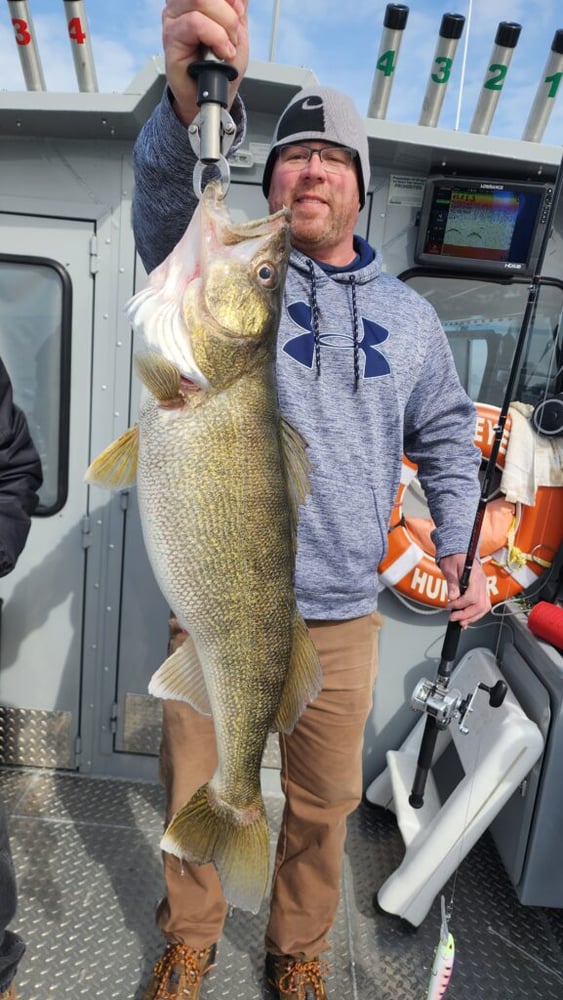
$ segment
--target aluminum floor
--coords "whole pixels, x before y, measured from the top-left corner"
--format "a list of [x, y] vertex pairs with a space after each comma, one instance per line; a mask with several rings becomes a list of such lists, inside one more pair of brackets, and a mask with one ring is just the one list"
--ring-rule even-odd
[[[162, 944], [154, 923], [154, 907], [162, 892], [159, 846], [163, 797], [157, 785], [52, 772], [0, 770], [0, 788], [10, 819], [10, 833], [21, 898], [14, 926], [28, 944], [17, 978], [19, 1000], [139, 1000]], [[451, 928], [456, 941], [456, 961], [446, 1000], [561, 1000], [563, 996], [563, 910], [521, 907], [502, 868], [491, 838], [485, 834], [458, 868]], [[374, 911], [373, 895], [402, 858], [402, 842], [391, 814], [362, 805], [350, 820], [340, 908], [334, 930], [328, 990], [331, 1000], [425, 1000], [430, 966], [439, 933], [439, 899], [416, 932], [398, 919]], [[237, 910], [228, 918], [215, 969], [206, 979], [202, 1000], [269, 1000], [271, 994], [264, 983], [262, 938], [266, 919], [266, 906], [255, 917]], [[282, 799], [272, 795], [267, 801], [273, 832], [281, 819]]]

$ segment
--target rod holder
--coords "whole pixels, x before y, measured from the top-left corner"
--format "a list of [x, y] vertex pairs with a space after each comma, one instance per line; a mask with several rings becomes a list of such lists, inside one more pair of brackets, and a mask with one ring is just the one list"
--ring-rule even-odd
[[488, 134], [505, 81], [510, 63], [521, 32], [521, 25], [514, 22], [501, 22], [498, 26], [494, 45], [486, 75], [470, 129], [470, 133], [483, 134]]
[[384, 27], [374, 74], [367, 115], [372, 118], [384, 119], [386, 114], [404, 30], [408, 19], [409, 8], [402, 4], [387, 4], [384, 19]]
[[98, 86], [91, 43], [90, 34], [84, 0], [63, 0], [67, 25], [67, 30], [72, 52], [79, 92], [98, 93]]
[[462, 35], [465, 19], [461, 14], [444, 14], [442, 20], [438, 40], [419, 119], [419, 125], [435, 127], [438, 122], [447, 88], [450, 80], [453, 63], [459, 40]]
[[25, 83], [28, 91], [45, 91], [46, 87], [33, 24], [31, 14], [29, 10], [27, 0], [8, 0], [8, 6]]
[[559, 29], [555, 33], [551, 47], [551, 51], [545, 66], [542, 78], [539, 85], [522, 136], [523, 140], [534, 142], [541, 142], [556, 100], [557, 95], [563, 87], [563, 29]]

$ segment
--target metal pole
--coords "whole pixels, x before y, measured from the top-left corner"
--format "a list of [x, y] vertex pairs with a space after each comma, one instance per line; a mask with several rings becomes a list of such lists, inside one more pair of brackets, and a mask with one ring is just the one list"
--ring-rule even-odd
[[563, 77], [563, 30], [556, 31], [552, 44], [550, 55], [546, 64], [541, 82], [538, 89], [521, 139], [538, 143], [542, 138], [555, 103], [555, 99], [561, 85]]
[[280, 0], [274, 0], [274, 6], [272, 28], [270, 42], [269, 60], [272, 62], [275, 61], [275, 53], [277, 45], [277, 39], [279, 23], [279, 18]]
[[488, 134], [505, 80], [507, 73], [521, 30], [521, 25], [513, 22], [501, 22], [498, 26], [495, 43], [488, 68], [486, 77], [470, 128], [471, 133]]
[[84, 0], [63, 0], [67, 22], [68, 35], [70, 40], [78, 85], [81, 92], [98, 92], [98, 87], [86, 11]]
[[419, 124], [424, 126], [435, 127], [438, 122], [447, 87], [450, 79], [453, 62], [459, 39], [462, 33], [465, 20], [463, 16], [455, 14], [445, 14], [442, 18], [438, 41], [422, 106]]
[[464, 42], [460, 79], [457, 108], [454, 129], [459, 130], [463, 97], [467, 59], [468, 47], [471, 28], [472, 10], [472, 0], [469, 0], [467, 17], [466, 21], [467, 25]]
[[380, 119], [385, 118], [386, 113], [404, 29], [408, 18], [409, 8], [401, 4], [387, 4], [384, 20], [384, 28], [375, 70], [367, 113], [369, 117]]
[[7, 0], [23, 74], [28, 91], [45, 91], [46, 87], [39, 54], [36, 42], [33, 24], [26, 0]]

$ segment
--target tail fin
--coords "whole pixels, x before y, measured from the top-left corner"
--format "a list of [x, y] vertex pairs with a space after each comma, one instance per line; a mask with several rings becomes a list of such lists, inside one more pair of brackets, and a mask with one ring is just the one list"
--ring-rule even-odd
[[260, 794], [248, 807], [240, 810], [217, 798], [209, 785], [204, 785], [194, 795], [191, 800], [176, 813], [165, 832], [160, 845], [165, 852], [198, 864], [214, 863], [220, 879], [225, 897], [231, 905], [257, 913], [267, 889], [269, 876], [269, 829], [263, 801]]

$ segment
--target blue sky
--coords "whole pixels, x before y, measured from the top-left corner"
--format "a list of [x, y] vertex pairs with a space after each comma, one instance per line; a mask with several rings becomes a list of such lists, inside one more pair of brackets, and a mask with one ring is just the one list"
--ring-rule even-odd
[[[417, 124], [443, 13], [456, 13], [466, 16], [465, 32], [459, 44], [439, 123], [444, 128], [456, 127], [465, 39], [468, 33], [465, 73], [459, 128], [468, 131], [492, 53], [497, 26], [502, 21], [516, 21], [523, 25], [489, 134], [520, 138], [540, 80], [544, 73], [555, 31], [563, 28], [562, 0], [471, 0], [449, 5], [447, 0], [412, 0], [402, 42], [386, 118]], [[360, 113], [366, 114], [383, 28], [383, 19], [387, 3], [381, 0], [280, 0], [275, 61], [311, 69], [322, 83], [333, 85], [351, 95]], [[161, 11], [164, 0], [140, 0], [118, 3], [113, 0], [89, 0], [85, 4], [100, 91], [123, 91], [149, 58], [161, 52]], [[71, 49], [66, 34], [65, 6], [61, 0], [28, 0], [48, 91], [77, 91]], [[13, 34], [7, 2], [0, 7], [0, 89], [25, 90], [25, 86]], [[267, 61], [269, 57], [274, 7], [274, 0], [250, 0], [251, 58]], [[559, 87], [543, 142], [559, 145], [563, 144], [563, 80]]]

